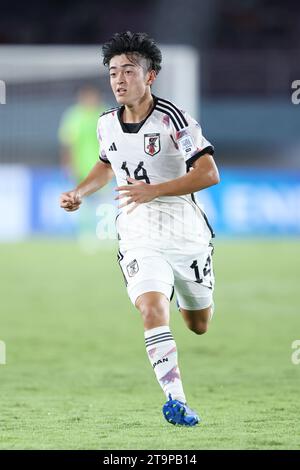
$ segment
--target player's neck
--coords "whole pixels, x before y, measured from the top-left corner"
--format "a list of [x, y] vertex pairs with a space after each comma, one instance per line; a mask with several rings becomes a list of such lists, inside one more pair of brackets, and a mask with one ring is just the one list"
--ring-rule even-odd
[[125, 106], [125, 108], [123, 112], [122, 119], [124, 123], [138, 123], [144, 120], [148, 115], [153, 107], [154, 103], [153, 97], [150, 92], [149, 94], [144, 95], [141, 99], [134, 103]]

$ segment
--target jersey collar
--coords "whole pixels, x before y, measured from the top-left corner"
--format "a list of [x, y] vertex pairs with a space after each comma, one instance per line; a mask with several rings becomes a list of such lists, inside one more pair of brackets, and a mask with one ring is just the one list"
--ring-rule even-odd
[[153, 102], [153, 106], [152, 108], [148, 114], [145, 119], [138, 123], [136, 123], [136, 126], [132, 129], [130, 130], [123, 121], [122, 118], [123, 112], [125, 108], [125, 106], [124, 105], [119, 108], [117, 114], [120, 125], [124, 133], [138, 133], [139, 131], [155, 109], [157, 102], [157, 98], [156, 96], [152, 94]]

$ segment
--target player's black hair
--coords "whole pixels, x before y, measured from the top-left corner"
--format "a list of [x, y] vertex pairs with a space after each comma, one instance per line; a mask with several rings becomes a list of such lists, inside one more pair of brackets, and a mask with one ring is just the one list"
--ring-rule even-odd
[[112, 58], [117, 55], [125, 54], [131, 58], [134, 62], [135, 56], [141, 56], [148, 60], [148, 70], [153, 70], [158, 74], [161, 69], [162, 53], [152, 38], [149, 37], [147, 33], [133, 33], [129, 31], [117, 33], [108, 41], [102, 46], [103, 62], [104, 66], [108, 66]]

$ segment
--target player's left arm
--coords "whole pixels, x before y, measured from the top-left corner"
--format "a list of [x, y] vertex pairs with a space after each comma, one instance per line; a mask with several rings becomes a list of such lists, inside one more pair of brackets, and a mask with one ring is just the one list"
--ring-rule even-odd
[[217, 184], [220, 182], [220, 179], [218, 170], [212, 155], [206, 153], [193, 162], [189, 172], [181, 177], [162, 183], [156, 184], [156, 189], [159, 194], [155, 197], [164, 196], [179, 196], [193, 193]]

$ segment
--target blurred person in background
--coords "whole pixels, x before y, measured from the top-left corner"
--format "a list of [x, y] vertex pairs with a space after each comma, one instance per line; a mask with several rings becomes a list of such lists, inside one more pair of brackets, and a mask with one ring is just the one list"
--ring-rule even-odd
[[[91, 84], [86, 84], [79, 89], [77, 97], [77, 103], [66, 110], [63, 115], [60, 124], [58, 132], [59, 141], [61, 146], [61, 165], [65, 175], [77, 184], [85, 178], [95, 164], [99, 154], [99, 144], [95, 130], [99, 116], [108, 108], [102, 102], [100, 93], [97, 87]], [[89, 251], [94, 252], [96, 248], [97, 244], [95, 221], [96, 210], [100, 200], [95, 196], [87, 200], [79, 217], [78, 232], [78, 241]]]

